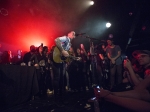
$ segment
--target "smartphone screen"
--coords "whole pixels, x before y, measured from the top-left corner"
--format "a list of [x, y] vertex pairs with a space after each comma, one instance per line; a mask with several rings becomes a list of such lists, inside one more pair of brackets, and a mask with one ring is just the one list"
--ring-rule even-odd
[[124, 60], [125, 58], [125, 60], [128, 59], [128, 56], [125, 56]]
[[123, 60], [127, 60], [128, 58], [128, 56], [124, 56]]
[[96, 88], [101, 88], [98, 86], [96, 86]]

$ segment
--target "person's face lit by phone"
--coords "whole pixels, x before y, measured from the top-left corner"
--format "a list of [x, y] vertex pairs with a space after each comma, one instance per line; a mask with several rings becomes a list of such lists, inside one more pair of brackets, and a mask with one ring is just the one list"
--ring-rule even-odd
[[150, 63], [150, 56], [147, 54], [138, 54], [136, 58], [138, 61], [140, 65], [144, 65]]

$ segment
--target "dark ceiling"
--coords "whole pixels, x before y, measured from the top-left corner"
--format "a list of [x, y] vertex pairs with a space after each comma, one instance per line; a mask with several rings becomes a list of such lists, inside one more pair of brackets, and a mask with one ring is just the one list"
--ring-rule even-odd
[[[125, 52], [131, 53], [133, 50], [140, 49], [146, 49], [150, 50], [149, 43], [150, 45], [150, 6], [150, 2], [147, 0], [103, 0], [95, 0], [95, 6], [91, 7], [90, 11], [87, 12], [87, 16], [88, 14], [94, 18], [101, 18], [101, 17], [106, 20], [111, 22], [112, 23], [112, 27], [107, 30], [102, 34], [104, 35], [96, 35], [92, 34], [96, 37], [95, 38], [103, 39], [107, 39], [109, 35], [109, 34], [113, 34], [114, 40], [115, 38], [115, 43], [120, 45], [124, 53]], [[92, 28], [86, 33], [88, 33], [92, 32]], [[95, 22], [93, 21], [89, 26], [92, 24]], [[128, 41], [131, 40], [130, 42]]]
[[[112, 26], [109, 30], [104, 33], [106, 33], [105, 38], [107, 38], [109, 33], [111, 33], [115, 36], [114, 37], [116, 44], [119, 44], [123, 50], [128, 51], [126, 50], [143, 49], [150, 49], [149, 45], [150, 43], [149, 38], [150, 40], [150, 2], [147, 0], [114, 0], [116, 1], [110, 0], [99, 0], [95, 1], [97, 2], [96, 8], [92, 10], [95, 10], [96, 14], [103, 15], [104, 17], [112, 22]], [[131, 42], [127, 45], [129, 38], [131, 38]], [[102, 7], [97, 6], [101, 4], [104, 4], [100, 6]]]
[[[92, 40], [97, 44], [99, 44], [109, 36], [109, 34], [113, 34], [114, 40], [115, 38], [115, 43], [120, 45], [123, 51], [130, 52], [136, 49], [150, 49], [149, 45], [150, 43], [149, 38], [150, 40], [150, 5], [148, 0], [94, 0], [95, 4], [85, 9], [84, 4], [89, 0], [0, 0], [0, 9], [4, 8], [8, 11], [8, 15], [4, 15], [7, 14], [5, 10], [1, 10], [0, 19], [0, 42], [6, 43], [14, 45], [16, 40], [16, 46], [23, 45], [23, 36], [33, 32], [35, 34], [43, 35], [46, 39], [44, 40], [51, 44], [46, 45], [53, 45], [52, 41], [58, 36], [61, 36], [67, 33], [71, 30], [75, 30], [78, 33], [86, 33], [86, 35], [81, 37], [77, 37], [74, 43], [76, 47], [81, 43], [84, 43], [87, 49], [89, 48], [89, 39], [84, 37], [89, 37], [94, 38], [99, 40]], [[106, 22], [112, 22], [112, 26], [108, 29], [103, 28]], [[29, 42], [28, 46], [32, 44], [29, 37]], [[129, 39], [132, 41], [127, 45]]]

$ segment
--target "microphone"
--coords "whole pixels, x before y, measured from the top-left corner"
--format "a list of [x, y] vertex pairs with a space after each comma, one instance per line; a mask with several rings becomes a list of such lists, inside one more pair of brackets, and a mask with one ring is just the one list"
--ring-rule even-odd
[[87, 33], [78, 33], [74, 35], [77, 36], [81, 36]]

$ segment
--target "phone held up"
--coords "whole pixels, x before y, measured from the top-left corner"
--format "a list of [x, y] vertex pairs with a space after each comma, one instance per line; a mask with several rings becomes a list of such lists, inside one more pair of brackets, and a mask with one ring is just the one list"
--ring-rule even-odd
[[127, 60], [128, 58], [128, 56], [124, 56], [124, 60]]
[[99, 88], [100, 90], [100, 86], [95, 86], [92, 88], [97, 88], [98, 90], [98, 92], [100, 92]]

